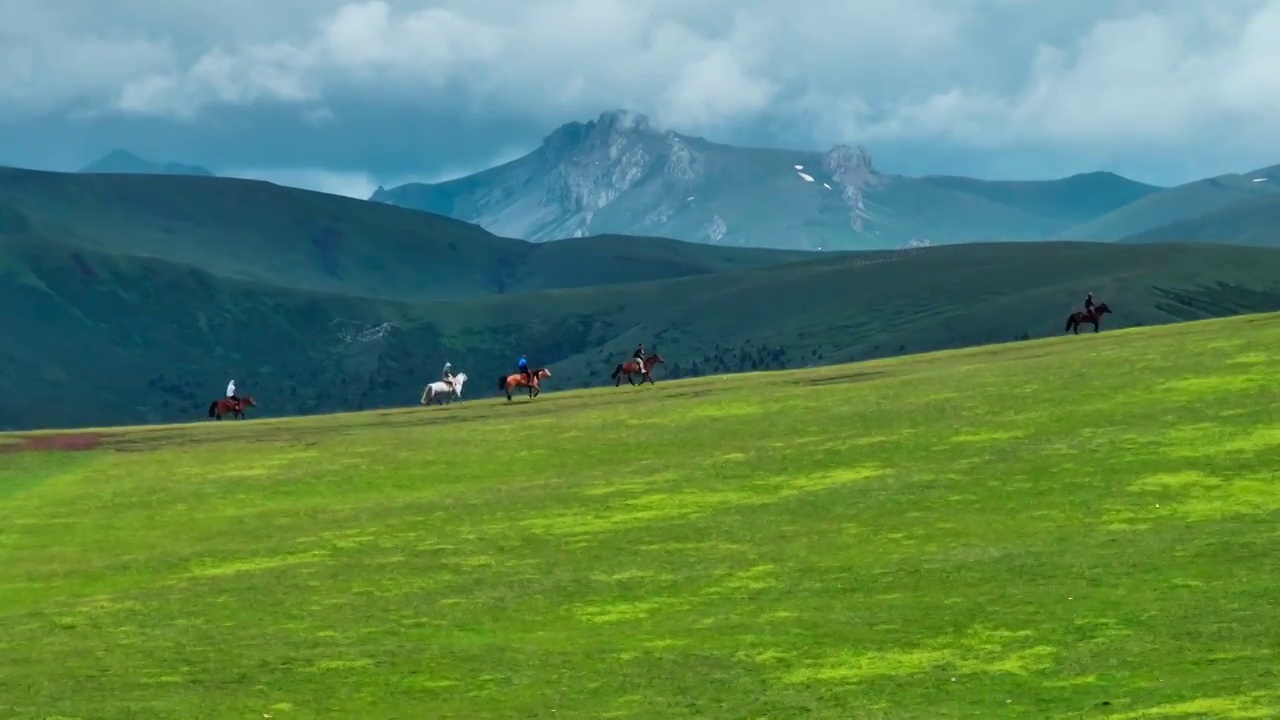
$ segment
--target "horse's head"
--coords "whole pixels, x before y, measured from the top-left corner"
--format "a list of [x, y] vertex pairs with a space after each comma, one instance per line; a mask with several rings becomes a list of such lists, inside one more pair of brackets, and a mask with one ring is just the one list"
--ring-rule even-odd
[[653, 367], [661, 364], [665, 362], [661, 355], [657, 354], [653, 354], [646, 358], [645, 359], [645, 363], [647, 367]]
[[545, 379], [551, 377], [551, 371], [547, 368], [539, 368], [535, 374], [540, 380]]
[[246, 396], [240, 399], [241, 405], [244, 407], [253, 407], [257, 405], [253, 396]]
[[466, 373], [461, 373], [453, 377], [456, 394], [460, 396], [464, 385], [467, 379]]
[[1108, 305], [1105, 302], [1096, 306], [1095, 311], [1098, 315], [1110, 313], [1112, 312]]

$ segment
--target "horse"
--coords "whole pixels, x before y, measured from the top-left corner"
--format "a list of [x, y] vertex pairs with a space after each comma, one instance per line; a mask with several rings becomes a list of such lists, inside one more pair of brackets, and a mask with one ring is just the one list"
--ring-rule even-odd
[[209, 418], [214, 418], [220, 421], [224, 414], [231, 414], [232, 418], [244, 419], [243, 407], [252, 407], [256, 405], [254, 398], [250, 396], [239, 398], [239, 404], [229, 398], [224, 398], [212, 402], [207, 413]]
[[461, 396], [463, 386], [467, 379], [466, 373], [460, 373], [453, 377], [453, 385], [443, 381], [438, 381], [427, 384], [424, 388], [420, 404], [428, 404], [434, 400], [438, 401], [441, 405], [445, 404], [443, 398], [447, 396], [451, 401]]
[[633, 374], [642, 374], [641, 385], [647, 380], [650, 384], [654, 383], [651, 373], [654, 367], [665, 362], [659, 353], [645, 357], [642, 369], [634, 359], [618, 365], [610, 377], [616, 380], [615, 387], [620, 386], [621, 379], [625, 376], [632, 385], [636, 384], [632, 379]]
[[516, 373], [500, 377], [498, 381], [498, 391], [505, 390], [508, 401], [512, 400], [511, 390], [520, 387], [528, 387], [530, 400], [540, 394], [539, 384], [541, 380], [551, 377], [551, 371], [547, 368], [540, 368], [531, 372], [532, 381], [528, 380], [523, 373]]
[[1091, 323], [1095, 329], [1095, 333], [1100, 330], [1101, 315], [1113, 312], [1106, 303], [1098, 304], [1092, 311], [1077, 311], [1070, 314], [1067, 319], [1064, 331], [1073, 330], [1074, 334], [1078, 334], [1080, 326], [1084, 323]]

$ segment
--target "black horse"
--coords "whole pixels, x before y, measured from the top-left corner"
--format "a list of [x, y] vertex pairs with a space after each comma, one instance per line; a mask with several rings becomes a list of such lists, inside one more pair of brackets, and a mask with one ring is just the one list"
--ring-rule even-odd
[[1071, 330], [1078, 334], [1080, 326], [1085, 323], [1091, 323], [1094, 327], [1096, 332], [1100, 330], [1101, 315], [1113, 312], [1106, 303], [1098, 304], [1092, 311], [1077, 311], [1070, 314], [1067, 319], [1064, 331]]

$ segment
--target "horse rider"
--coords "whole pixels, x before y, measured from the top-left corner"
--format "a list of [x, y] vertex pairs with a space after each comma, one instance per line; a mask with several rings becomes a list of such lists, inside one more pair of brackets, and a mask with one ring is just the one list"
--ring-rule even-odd
[[446, 361], [443, 367], [442, 377], [443, 381], [453, 387], [456, 394], [456, 386], [454, 380], [454, 375], [452, 371], [452, 367], [450, 362]]
[[1095, 303], [1092, 292], [1088, 292], [1084, 304], [1085, 313], [1089, 315], [1095, 315]]
[[641, 373], [645, 372], [645, 352], [643, 343], [640, 343], [633, 354], [633, 359], [636, 363], [637, 371]]
[[522, 354], [518, 360], [518, 372], [524, 376], [528, 382], [532, 383], [532, 375], [527, 362], [526, 356]]
[[226, 398], [232, 403], [234, 407], [239, 408], [240, 404], [240, 400], [237, 395], [235, 381], [231, 380], [228, 385], [226, 391]]

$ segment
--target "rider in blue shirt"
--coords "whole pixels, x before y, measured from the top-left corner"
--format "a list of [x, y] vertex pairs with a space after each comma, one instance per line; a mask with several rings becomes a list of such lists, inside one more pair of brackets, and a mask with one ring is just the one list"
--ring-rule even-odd
[[518, 361], [518, 369], [527, 379], [531, 380], [531, 376], [526, 357], [522, 354]]

